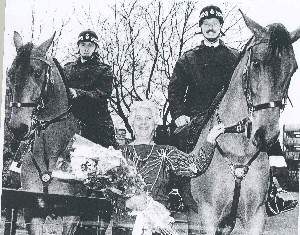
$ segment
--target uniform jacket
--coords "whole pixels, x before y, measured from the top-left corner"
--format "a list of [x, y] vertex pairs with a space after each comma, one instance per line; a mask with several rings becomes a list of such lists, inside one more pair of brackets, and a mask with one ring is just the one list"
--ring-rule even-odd
[[173, 74], [170, 80], [168, 93], [170, 109], [173, 120], [182, 115], [185, 115], [193, 118], [197, 115], [207, 111], [217, 94], [221, 91], [223, 87], [227, 88], [230, 82], [231, 77], [234, 70], [236, 61], [239, 53], [236, 50], [226, 47], [222, 41], [217, 47], [209, 47], [204, 45], [204, 42], [199, 46], [184, 53], [182, 57], [177, 62], [174, 69]]
[[97, 57], [93, 57], [93, 58], [83, 63], [81, 62], [80, 57], [76, 62], [67, 63], [64, 68], [64, 70], [66, 77], [66, 87], [75, 89], [78, 95], [72, 102], [72, 111], [75, 117], [81, 121], [85, 123], [90, 123], [99, 122], [111, 119], [110, 114], [108, 108], [108, 98], [111, 97], [113, 80], [114, 76], [111, 67], [108, 65], [100, 62]]

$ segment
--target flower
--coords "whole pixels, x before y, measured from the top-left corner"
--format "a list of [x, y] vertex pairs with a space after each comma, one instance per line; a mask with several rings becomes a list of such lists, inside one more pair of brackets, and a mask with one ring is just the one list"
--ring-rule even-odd
[[[110, 148], [105, 148], [92, 142], [87, 140], [80, 136], [76, 135], [68, 146], [67, 150], [70, 160], [60, 158], [56, 164], [59, 172], [52, 172], [52, 175], [62, 179], [67, 179], [69, 174], [69, 179], [81, 180], [85, 186], [93, 191], [93, 195], [98, 196], [105, 197], [113, 203], [117, 202], [119, 197], [123, 197], [126, 201], [126, 205], [129, 209], [133, 210], [132, 214], [136, 216], [136, 220], [132, 234], [137, 235], [146, 230], [150, 234], [155, 231], [169, 235], [177, 235], [178, 233], [174, 230], [172, 226], [174, 219], [170, 216], [170, 212], [160, 203], [155, 201], [151, 196], [146, 193], [146, 184], [141, 174], [139, 174], [133, 161], [124, 159], [121, 151]], [[161, 159], [167, 160], [171, 162], [171, 160], [166, 152], [161, 152]]]
[[62, 179], [67, 179], [69, 174], [69, 179], [74, 179], [82, 181], [86, 187], [95, 191], [101, 192], [107, 199], [111, 199], [117, 196], [123, 196], [128, 197], [128, 195], [134, 195], [135, 193], [143, 191], [146, 185], [141, 175], [138, 174], [135, 164], [129, 160], [126, 160], [123, 156], [121, 150], [115, 150], [113, 147], [105, 148], [88, 140], [83, 137], [78, 135], [74, 135], [66, 150], [70, 160], [62, 159], [60, 158], [56, 165], [57, 169], [60, 172], [53, 174]]
[[[134, 167], [124, 163], [108, 170], [104, 174], [96, 168], [93, 172], [89, 172], [87, 178], [84, 183], [87, 187], [96, 191], [101, 191], [108, 199], [112, 199], [117, 196], [122, 196], [127, 197], [136, 193], [140, 191], [143, 191], [146, 185], [141, 175], [139, 175]], [[97, 166], [102, 165], [98, 164]]]

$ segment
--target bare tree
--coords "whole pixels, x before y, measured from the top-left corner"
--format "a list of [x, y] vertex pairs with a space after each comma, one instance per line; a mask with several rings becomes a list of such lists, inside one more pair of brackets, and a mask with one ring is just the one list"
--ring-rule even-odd
[[[132, 133], [131, 127], [128, 123], [127, 116], [133, 101], [137, 100], [150, 99], [157, 103], [160, 108], [163, 125], [166, 126], [169, 120], [168, 99], [167, 94], [169, 79], [170, 79], [176, 62], [181, 55], [195, 44], [197, 35], [198, 16], [195, 13], [199, 14], [196, 2], [192, 0], [171, 1], [156, 0], [146, 3], [136, 0], [127, 1], [123, 0], [115, 3], [109, 6], [110, 11], [107, 17], [99, 10], [95, 17], [95, 10], [89, 5], [82, 9], [83, 12], [77, 16], [77, 20], [80, 25], [90, 25], [97, 30], [99, 37], [99, 44], [100, 48], [99, 53], [102, 61], [111, 65], [115, 74], [114, 87], [113, 95], [110, 100], [111, 107], [114, 113], [116, 113], [123, 122], [128, 130]], [[240, 18], [237, 7], [231, 4], [226, 4], [224, 13], [227, 23], [225, 28], [226, 36], [237, 43], [241, 43], [242, 41], [239, 33], [243, 27], [240, 23]], [[77, 53], [73, 50], [71, 54], [73, 56]]]

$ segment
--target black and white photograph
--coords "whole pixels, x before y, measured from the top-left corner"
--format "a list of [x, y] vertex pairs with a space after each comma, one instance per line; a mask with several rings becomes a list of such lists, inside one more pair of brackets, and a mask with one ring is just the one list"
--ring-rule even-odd
[[297, 235], [299, 219], [300, 104], [300, 23], [299, 19], [300, 3], [296, 0], [104, 0], [5, 0], [4, 6], [1, 102], [0, 145], [1, 198], [0, 211], [0, 234], [7, 235], [265, 235]]

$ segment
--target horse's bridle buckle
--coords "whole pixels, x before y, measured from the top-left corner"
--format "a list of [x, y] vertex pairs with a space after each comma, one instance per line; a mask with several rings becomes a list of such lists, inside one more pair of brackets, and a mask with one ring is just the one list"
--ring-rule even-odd
[[248, 172], [249, 168], [249, 166], [245, 165], [233, 165], [229, 168], [231, 168], [231, 171], [236, 181], [237, 180], [241, 180], [245, 177]]

